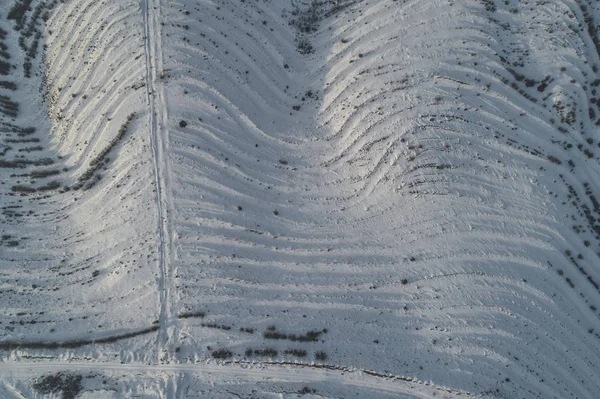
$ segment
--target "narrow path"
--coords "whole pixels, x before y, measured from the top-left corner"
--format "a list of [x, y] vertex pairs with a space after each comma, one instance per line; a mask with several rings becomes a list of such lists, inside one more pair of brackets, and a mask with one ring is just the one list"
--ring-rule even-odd
[[171, 362], [173, 352], [168, 349], [169, 337], [173, 335], [173, 331], [176, 326], [170, 323], [172, 311], [171, 297], [172, 287], [172, 275], [170, 265], [172, 249], [172, 231], [170, 221], [170, 216], [172, 207], [169, 193], [170, 171], [168, 161], [165, 154], [168, 154], [168, 128], [165, 122], [168, 121], [166, 104], [164, 98], [163, 86], [159, 74], [162, 69], [162, 42], [160, 28], [160, 0], [141, 0], [145, 27], [146, 81], [149, 111], [150, 141], [152, 150], [158, 215], [159, 253], [159, 273], [158, 283], [160, 307], [159, 320], [159, 328], [157, 340], [158, 362]]

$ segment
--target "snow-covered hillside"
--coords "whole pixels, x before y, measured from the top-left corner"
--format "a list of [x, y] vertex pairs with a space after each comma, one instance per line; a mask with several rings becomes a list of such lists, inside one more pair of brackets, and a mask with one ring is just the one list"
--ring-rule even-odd
[[0, 3], [0, 193], [2, 211], [0, 260], [0, 398], [186, 398], [365, 397], [597, 398], [600, 391], [600, 199], [600, 68], [600, 4], [591, 0], [142, 0], [11, 0]]

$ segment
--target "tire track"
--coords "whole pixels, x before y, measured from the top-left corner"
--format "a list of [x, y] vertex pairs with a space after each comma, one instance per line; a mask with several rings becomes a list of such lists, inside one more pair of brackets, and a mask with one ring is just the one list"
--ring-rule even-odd
[[[327, 381], [346, 386], [369, 388], [382, 394], [407, 395], [417, 398], [429, 398], [441, 393], [443, 398], [466, 397], [474, 397], [472, 393], [448, 388], [407, 376], [384, 374], [368, 370], [357, 369], [336, 365], [287, 362], [272, 362], [266, 361], [257, 363], [245, 362], [237, 362], [198, 364], [180, 364], [158, 365], [106, 363], [104, 364], [94, 364], [82, 362], [73, 362], [67, 365], [48, 362], [42, 363], [26, 363], [14, 364], [0, 369], [0, 376], [21, 379], [36, 376], [42, 373], [62, 372], [70, 370], [81, 372], [88, 372], [92, 371], [121, 373], [125, 371], [132, 373], [154, 373], [164, 379], [165, 373], [175, 380], [178, 373], [185, 373], [202, 375], [203, 379], [227, 381], [233, 377], [249, 381], [260, 381], [265, 379], [281, 383], [300, 382], [318, 382]], [[167, 387], [171, 389], [163, 397], [168, 398], [182, 397], [177, 395], [177, 391], [184, 392], [184, 387], [178, 390], [174, 383], [167, 382]]]
[[169, 222], [171, 206], [168, 194], [169, 178], [168, 162], [164, 155], [169, 153], [167, 149], [168, 131], [165, 122], [167, 118], [167, 109], [164, 99], [161, 83], [157, 83], [158, 78], [158, 71], [162, 71], [162, 54], [161, 33], [159, 29], [160, 9], [160, 0], [142, 0], [142, 7], [144, 14], [146, 62], [146, 78], [149, 110], [150, 128], [150, 140], [152, 149], [158, 216], [159, 252], [159, 278], [158, 282], [160, 309], [159, 317], [158, 348], [158, 361], [171, 361], [172, 355], [168, 348], [170, 332], [171, 304], [172, 272], [170, 268], [172, 243], [171, 227]]

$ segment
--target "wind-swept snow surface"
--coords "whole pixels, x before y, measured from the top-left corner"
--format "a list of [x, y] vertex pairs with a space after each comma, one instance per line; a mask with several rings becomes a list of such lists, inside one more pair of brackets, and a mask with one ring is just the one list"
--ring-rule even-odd
[[600, 4], [590, 0], [403, 0], [292, 1], [288, 0], [126, 0], [117, 2], [20, 0], [0, 5], [0, 86], [2, 231], [1, 252], [0, 396], [10, 398], [55, 396], [88, 398], [303, 397], [403, 397], [596, 398], [600, 390], [600, 201], [597, 193], [600, 183]]

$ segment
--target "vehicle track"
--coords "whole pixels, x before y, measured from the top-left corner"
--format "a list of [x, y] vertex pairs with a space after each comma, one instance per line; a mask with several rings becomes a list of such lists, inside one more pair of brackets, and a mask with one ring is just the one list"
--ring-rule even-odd
[[80, 373], [91, 372], [101, 372], [118, 375], [125, 371], [139, 373], [157, 374], [164, 378], [165, 374], [170, 376], [170, 381], [166, 385], [169, 389], [164, 398], [175, 398], [177, 394], [176, 380], [179, 373], [197, 374], [208, 380], [228, 380], [232, 377], [241, 378], [250, 381], [262, 381], [267, 379], [273, 382], [317, 382], [328, 381], [346, 386], [369, 388], [376, 392], [397, 395], [401, 397], [428, 398], [438, 395], [445, 398], [478, 396], [471, 393], [442, 387], [410, 377], [379, 374], [375, 372], [332, 365], [294, 363], [288, 362], [262, 362], [258, 363], [240, 362], [189, 364], [167, 364], [159, 365], [103, 363], [93, 364], [84, 362], [58, 363], [49, 362], [31, 363], [19, 363], [0, 368], [0, 377], [21, 379], [48, 373], [75, 370]]
[[172, 313], [171, 307], [172, 274], [170, 270], [172, 242], [172, 231], [170, 222], [171, 202], [168, 193], [170, 174], [167, 160], [164, 155], [168, 153], [168, 130], [165, 123], [168, 119], [162, 84], [159, 81], [158, 71], [162, 71], [162, 47], [158, 21], [160, 17], [160, 0], [142, 0], [142, 7], [144, 18], [146, 65], [146, 81], [149, 111], [150, 141], [152, 150], [158, 219], [159, 251], [159, 275], [158, 282], [160, 309], [159, 318], [159, 328], [157, 340], [159, 362], [170, 362], [173, 353], [168, 348], [169, 338], [172, 334], [173, 327], [170, 322]]

